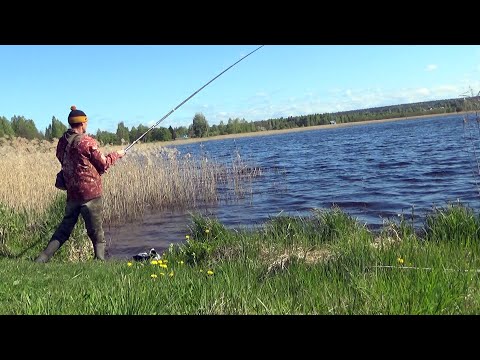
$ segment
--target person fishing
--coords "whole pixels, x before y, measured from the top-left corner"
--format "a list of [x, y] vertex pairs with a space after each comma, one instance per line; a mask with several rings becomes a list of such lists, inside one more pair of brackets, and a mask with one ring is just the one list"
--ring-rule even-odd
[[99, 147], [95, 139], [86, 134], [88, 119], [85, 113], [72, 105], [68, 118], [69, 128], [58, 141], [55, 155], [62, 165], [67, 195], [65, 213], [63, 219], [52, 236], [46, 247], [36, 258], [34, 262], [44, 263], [49, 261], [54, 254], [69, 238], [81, 214], [84, 220], [88, 235], [93, 245], [94, 259], [105, 260], [105, 248], [106, 244], [103, 227], [103, 218], [102, 185], [101, 176], [119, 159], [125, 155], [126, 150], [120, 150], [104, 155], [100, 152]]
[[[106, 155], [102, 155], [95, 140], [85, 134], [87, 126], [87, 117], [83, 111], [78, 110], [72, 105], [68, 119], [71, 129], [67, 130], [59, 141], [57, 147], [56, 156], [62, 164], [65, 180], [65, 187], [67, 191], [67, 200], [64, 218], [51, 238], [47, 246], [34, 261], [39, 262], [48, 262], [55, 252], [68, 240], [80, 214], [84, 218], [88, 236], [92, 241], [95, 259], [105, 260], [105, 241], [102, 220], [102, 214], [103, 208], [101, 175], [139, 141], [175, 111], [208, 85], [231, 68], [264, 46], [261, 45], [221, 72], [184, 100], [154, 124], [145, 132], [123, 150], [119, 150]], [[65, 154], [65, 160], [62, 161]]]

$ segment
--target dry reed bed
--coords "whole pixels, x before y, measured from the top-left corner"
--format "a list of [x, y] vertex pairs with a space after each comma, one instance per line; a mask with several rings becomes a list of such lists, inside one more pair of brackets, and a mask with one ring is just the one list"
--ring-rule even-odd
[[4, 154], [0, 158], [0, 202], [15, 210], [24, 210], [35, 216], [45, 211], [51, 203], [59, 191], [53, 186], [55, 175], [60, 169], [60, 165], [53, 152], [47, 153], [32, 153], [26, 154], [21, 151], [19, 152]]
[[[241, 185], [247, 178], [260, 175], [260, 171], [245, 173], [246, 166], [239, 155], [234, 159], [230, 168], [205, 158], [195, 158], [189, 154], [180, 154], [177, 149], [157, 146], [139, 144], [131, 149], [125, 157], [121, 159], [103, 176], [104, 200], [104, 219], [108, 223], [133, 219], [143, 215], [145, 211], [176, 207], [194, 207], [200, 202], [214, 202], [219, 200], [217, 184], [222, 181], [238, 195], [246, 194]], [[44, 212], [60, 192], [53, 185], [56, 172], [61, 168], [55, 156], [56, 140], [52, 143], [45, 141], [18, 139], [8, 139], [2, 138], [0, 142], [0, 202], [15, 210], [24, 210], [30, 215], [35, 217]], [[108, 147], [101, 150], [104, 154], [114, 150]]]
[[108, 175], [104, 177], [105, 202], [105, 218], [112, 222], [126, 218], [135, 218], [141, 215], [147, 210], [189, 206], [194, 207], [200, 201], [217, 201], [216, 174], [220, 167], [203, 159], [194, 159], [188, 155], [181, 156], [176, 149], [157, 148], [143, 149], [139, 148], [130, 150], [128, 154], [109, 170]]

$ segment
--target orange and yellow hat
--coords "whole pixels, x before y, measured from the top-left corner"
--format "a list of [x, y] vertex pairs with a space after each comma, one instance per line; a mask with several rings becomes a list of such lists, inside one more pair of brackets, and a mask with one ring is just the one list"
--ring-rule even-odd
[[86, 114], [82, 111], [77, 109], [75, 105], [74, 105], [70, 107], [71, 111], [68, 117], [68, 122], [70, 125], [74, 124], [87, 122], [87, 118]]

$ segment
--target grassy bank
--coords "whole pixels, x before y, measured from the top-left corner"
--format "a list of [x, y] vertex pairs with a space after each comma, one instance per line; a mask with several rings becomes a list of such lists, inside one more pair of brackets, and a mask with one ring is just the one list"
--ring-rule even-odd
[[434, 211], [426, 217], [423, 232], [415, 231], [403, 220], [385, 225], [381, 232], [373, 233], [338, 209], [315, 211], [308, 217], [276, 217], [254, 230], [230, 230], [214, 219], [198, 216], [192, 217], [191, 230], [183, 244], [172, 247], [162, 255], [162, 261], [145, 263], [110, 260], [104, 263], [91, 260], [73, 263], [61, 255], [48, 264], [34, 264], [27, 254], [0, 258], [0, 314], [477, 314], [480, 310], [480, 251], [478, 246], [480, 219], [472, 210], [456, 204]]
[[[162, 255], [162, 262], [145, 263], [110, 260], [104, 263], [92, 261], [92, 250], [81, 218], [69, 240], [49, 264], [36, 264], [32, 260], [45, 245], [63, 215], [65, 194], [53, 188], [53, 177], [59, 166], [52, 152], [19, 151], [20, 147], [0, 158], [1, 169], [7, 169], [0, 176], [0, 314], [477, 314], [480, 310], [479, 276], [480, 272], [480, 218], [473, 211], [458, 204], [434, 212], [425, 219], [423, 230], [414, 229], [400, 218], [397, 223], [387, 223], [380, 232], [373, 233], [338, 209], [313, 212], [311, 217], [276, 217], [255, 230], [230, 231], [216, 220], [197, 216], [192, 218], [191, 231], [182, 245], [172, 247]], [[232, 183], [237, 184], [235, 161], [228, 170], [199, 158], [195, 160], [148, 145], [140, 145], [105, 176], [106, 220], [114, 220], [128, 208], [135, 216], [150, 206], [174, 206], [196, 201], [216, 200], [216, 182], [227, 174]]]

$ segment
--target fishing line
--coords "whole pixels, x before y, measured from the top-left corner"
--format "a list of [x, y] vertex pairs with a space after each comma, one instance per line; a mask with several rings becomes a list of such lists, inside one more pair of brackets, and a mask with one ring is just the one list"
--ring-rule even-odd
[[213, 78], [204, 85], [183, 101], [169, 112], [152, 126], [144, 133], [140, 136], [128, 146], [124, 149], [125, 153], [148, 133], [152, 130], [165, 119], [185, 103], [204, 88], [224, 73], [231, 68], [247, 57], [255, 52], [265, 45], [262, 45], [257, 48], [249, 53], [233, 64], [224, 70], [219, 74]]
[[468, 272], [475, 272], [480, 273], [480, 269], [458, 269], [444, 268], [440, 269], [438, 268], [424, 267], [404, 266], [395, 266], [379, 265], [377, 266], [371, 266], [368, 268], [379, 268], [392, 269], [413, 270], [440, 270], [447, 271]]

